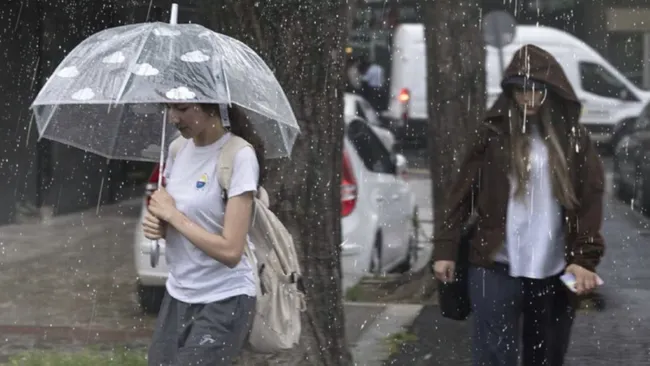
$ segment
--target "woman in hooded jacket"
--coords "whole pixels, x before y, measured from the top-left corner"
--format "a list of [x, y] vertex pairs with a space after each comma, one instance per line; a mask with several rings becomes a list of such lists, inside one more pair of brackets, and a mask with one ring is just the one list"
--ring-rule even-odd
[[[525, 366], [547, 365], [561, 366], [569, 345], [569, 336], [579, 296], [589, 293], [599, 284], [595, 269], [604, 253], [604, 242], [600, 233], [602, 221], [604, 178], [602, 163], [584, 127], [579, 124], [581, 105], [560, 65], [549, 53], [534, 45], [527, 45], [518, 50], [504, 74], [501, 94], [476, 132], [458, 175], [450, 188], [444, 220], [436, 226], [434, 241], [434, 269], [436, 277], [444, 282], [452, 281], [460, 243], [461, 229], [474, 211], [477, 217], [469, 252], [469, 292], [473, 315], [473, 363], [478, 366], [516, 366], [522, 361]], [[575, 276], [575, 287], [572, 292], [559, 279], [564, 273]]]

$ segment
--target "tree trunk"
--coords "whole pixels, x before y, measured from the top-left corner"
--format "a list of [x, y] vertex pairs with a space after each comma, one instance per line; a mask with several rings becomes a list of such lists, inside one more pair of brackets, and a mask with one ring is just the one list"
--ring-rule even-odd
[[446, 190], [457, 172], [459, 163], [465, 151], [466, 140], [470, 133], [475, 130], [480, 120], [484, 117], [486, 100], [485, 93], [484, 45], [480, 31], [480, 7], [479, 0], [438, 0], [434, 1], [422, 0], [424, 12], [428, 67], [429, 133], [431, 137], [428, 143], [434, 203], [434, 222], [441, 222], [443, 218]]
[[344, 366], [352, 363], [344, 331], [344, 313], [341, 286], [340, 245], [340, 178], [343, 132], [342, 107], [344, 43], [346, 39], [348, 7], [345, 0], [276, 1], [272, 0], [205, 0], [203, 9], [211, 16], [210, 28], [241, 40], [258, 52], [274, 72], [288, 97], [300, 124], [302, 132], [294, 147], [291, 160], [268, 161], [269, 170], [265, 185], [271, 195], [272, 208], [291, 232], [298, 247], [306, 287], [307, 307], [302, 323], [303, 328], [300, 346], [287, 353], [271, 356], [244, 354], [240, 363], [250, 365], [303, 365]]

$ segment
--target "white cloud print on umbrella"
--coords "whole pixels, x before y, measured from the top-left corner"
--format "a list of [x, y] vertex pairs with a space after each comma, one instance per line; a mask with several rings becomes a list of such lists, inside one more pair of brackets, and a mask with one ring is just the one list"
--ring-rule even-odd
[[210, 60], [210, 56], [206, 55], [202, 51], [198, 50], [199, 51], [194, 51], [186, 53], [181, 56], [181, 60], [185, 62], [194, 63], [206, 62], [206, 61]]
[[166, 94], [166, 97], [173, 100], [190, 100], [195, 98], [196, 94], [184, 86], [183, 86], [169, 90]]
[[56, 76], [63, 78], [73, 78], [79, 76], [80, 73], [76, 66], [69, 66], [71, 67], [66, 67], [60, 70], [56, 73]]
[[91, 88], [84, 88], [72, 94], [71, 98], [75, 100], [82, 101], [87, 101], [93, 99], [95, 96], [95, 94]]
[[121, 51], [117, 51], [106, 57], [102, 59], [102, 62], [108, 64], [119, 64], [123, 63], [126, 59], [125, 55]]
[[132, 72], [137, 75], [140, 76], [153, 76], [158, 75], [160, 71], [159, 70], [148, 63], [141, 63], [143, 64], [138, 64], [133, 68]]

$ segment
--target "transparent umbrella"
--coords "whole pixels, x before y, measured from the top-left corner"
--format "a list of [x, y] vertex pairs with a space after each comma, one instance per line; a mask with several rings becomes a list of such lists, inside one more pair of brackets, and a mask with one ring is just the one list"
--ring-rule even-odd
[[162, 136], [163, 104], [183, 102], [225, 104], [236, 104], [246, 113], [258, 135], [264, 140], [267, 157], [272, 158], [288, 156], [299, 132], [299, 128], [284, 92], [270, 69], [256, 53], [243, 43], [195, 24], [175, 24], [145, 23], [111, 28], [97, 33], [85, 40], [70, 52], [48, 80], [32, 104], [40, 136], [113, 159], [152, 161], [152, 151], [159, 151], [161, 142], [169, 143], [172, 138]]
[[[112, 159], [163, 162], [165, 149], [175, 136], [166, 133], [166, 103], [202, 103], [219, 104], [223, 115], [225, 106], [235, 104], [243, 110], [257, 134], [264, 142], [267, 158], [288, 157], [300, 129], [285, 94], [271, 70], [253, 50], [238, 40], [212, 31], [198, 24], [176, 24], [178, 6], [173, 4], [171, 24], [157, 22], [122, 26], [101, 31], [86, 39], [70, 52], [47, 81], [31, 105], [40, 137], [76, 147]], [[151, 258], [152, 266], [157, 265], [159, 248], [156, 241], [152, 246]]]

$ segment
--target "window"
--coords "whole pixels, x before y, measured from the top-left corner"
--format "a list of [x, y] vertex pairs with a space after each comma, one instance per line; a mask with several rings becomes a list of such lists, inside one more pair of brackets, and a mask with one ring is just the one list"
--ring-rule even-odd
[[381, 125], [380, 120], [378, 115], [371, 105], [365, 100], [361, 100], [358, 104], [359, 114], [361, 116], [371, 125], [379, 126]]
[[395, 166], [392, 161], [390, 154], [381, 141], [374, 133], [369, 126], [360, 121], [354, 121], [348, 125], [347, 134], [355, 149], [363, 161], [367, 169], [376, 173], [395, 174], [396, 170]]
[[586, 91], [603, 97], [610, 98], [621, 99], [623, 93], [627, 92], [629, 96], [633, 96], [631, 93], [626, 87], [618, 78], [598, 64], [589, 62], [580, 62], [580, 72], [582, 88]]

